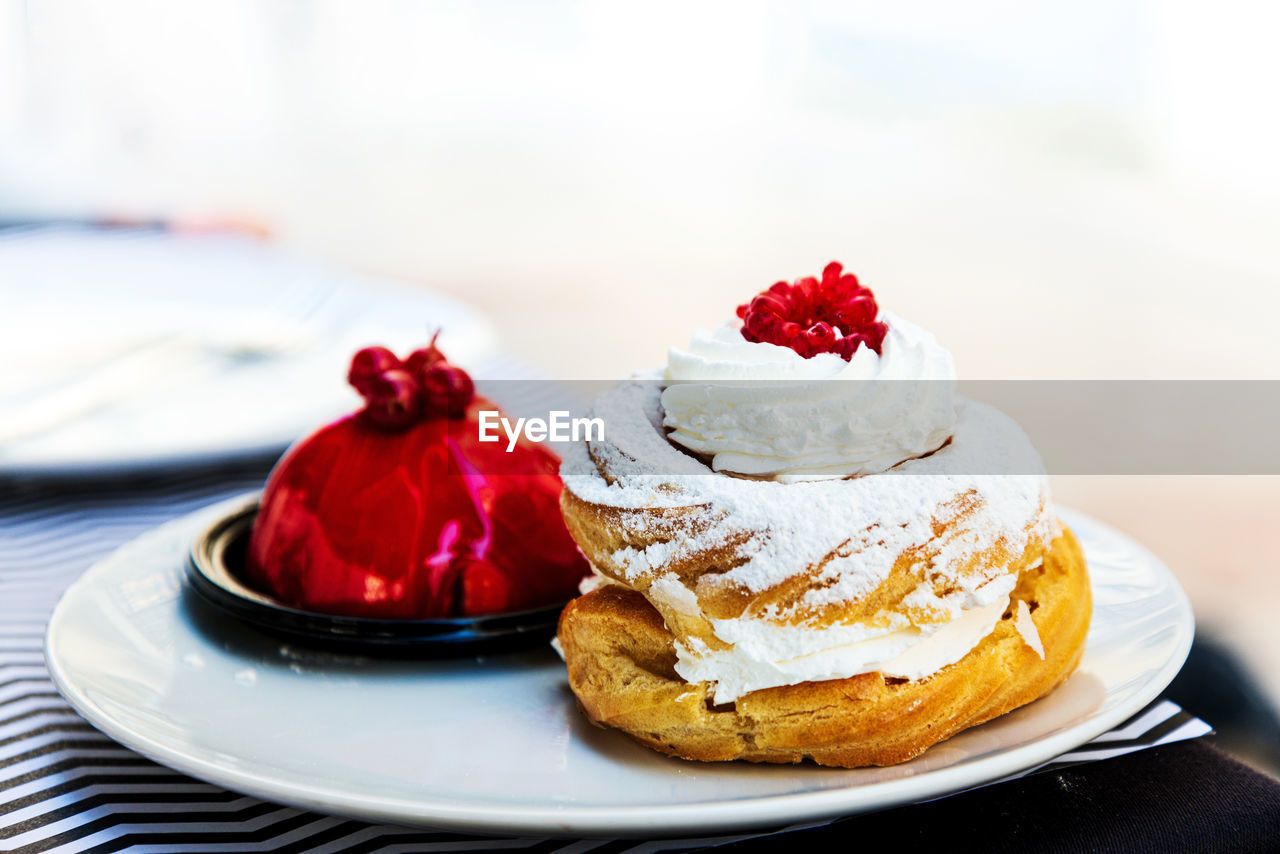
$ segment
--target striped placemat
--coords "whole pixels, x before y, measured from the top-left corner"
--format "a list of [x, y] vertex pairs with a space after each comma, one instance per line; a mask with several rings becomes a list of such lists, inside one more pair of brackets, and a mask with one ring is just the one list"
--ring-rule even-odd
[[[727, 836], [653, 841], [480, 837], [375, 825], [283, 807], [205, 784], [156, 764], [106, 738], [72, 711], [55, 690], [44, 666], [42, 644], [45, 623], [61, 592], [95, 561], [148, 529], [222, 499], [262, 486], [266, 462], [154, 479], [56, 486], [0, 481], [0, 851], [23, 852], [249, 852], [384, 852], [488, 850], [651, 852], [711, 847], [767, 834], [759, 832]], [[1026, 773], [1051, 770], [1207, 734], [1211, 728], [1170, 701], [1158, 701], [1127, 722], [1082, 747]], [[784, 833], [815, 825], [805, 824], [772, 831]]]

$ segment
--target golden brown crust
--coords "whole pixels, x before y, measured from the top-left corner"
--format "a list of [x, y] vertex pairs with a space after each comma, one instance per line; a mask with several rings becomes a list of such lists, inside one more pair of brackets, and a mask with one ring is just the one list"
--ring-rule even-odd
[[[694, 545], [717, 511], [701, 505], [657, 509], [612, 507], [585, 501], [566, 488], [561, 495], [561, 510], [569, 532], [599, 574], [646, 594], [678, 637], [696, 637], [713, 648], [719, 644], [708, 624], [649, 595], [649, 586], [658, 575], [673, 575], [696, 596], [701, 616], [712, 619], [730, 619], [774, 613], [773, 622], [808, 625], [844, 622], [871, 624], [893, 611], [919, 625], [947, 620], [951, 612], [919, 604], [909, 605], [908, 594], [924, 586], [940, 597], [951, 591], [962, 576], [972, 588], [1006, 574], [1015, 576], [1042, 558], [1047, 543], [1040, 535], [1019, 530], [1026, 542], [1012, 547], [1007, 537], [997, 537], [984, 547], [968, 549], [962, 558], [947, 565], [946, 572], [932, 572], [935, 559], [953, 539], [966, 537], [969, 521], [983, 502], [972, 492], [959, 492], [935, 508], [931, 521], [934, 538], [897, 554], [888, 578], [853, 601], [833, 600], [823, 605], [805, 604], [805, 593], [822, 586], [827, 563], [847, 557], [877, 537], [871, 532], [851, 532], [850, 538], [812, 565], [800, 566], [785, 579], [764, 590], [748, 590], [731, 581], [729, 571], [744, 562], [746, 554], [775, 533], [768, 530], [741, 531], [732, 539]], [[618, 563], [618, 555], [677, 542], [659, 568], [630, 573]], [[1042, 528], [1049, 528], [1047, 515]]]
[[1008, 589], [1024, 569], [1041, 561], [1053, 532], [1045, 477], [972, 477], [992, 459], [1025, 458], [1034, 473], [1034, 450], [1018, 425], [997, 411], [971, 402], [958, 403], [955, 435], [939, 453], [901, 463], [896, 473], [791, 484], [722, 474], [667, 441], [659, 383], [640, 381], [622, 384], [598, 397], [594, 410], [620, 426], [604, 437], [566, 448], [561, 508], [567, 528], [598, 573], [644, 594], [681, 643], [723, 649], [709, 620], [746, 620], [784, 628], [846, 623], [875, 626], [904, 621], [919, 626], [944, 622], [979, 588]]
[[[1004, 620], [964, 658], [925, 679], [910, 681], [883, 678], [879, 673], [760, 690], [746, 694], [730, 706], [714, 706], [710, 683], [686, 683], [675, 672], [674, 642], [661, 617], [641, 593], [611, 583], [568, 604], [560, 619], [558, 635], [567, 663], [569, 683], [586, 715], [598, 725], [618, 728], [636, 740], [665, 754], [704, 761], [743, 759], [756, 762], [793, 763], [809, 758], [820, 764], [844, 767], [893, 764], [912, 758], [941, 740], [1041, 697], [1073, 673], [1081, 657], [1092, 608], [1087, 570], [1079, 545], [1068, 530], [1052, 542], [1041, 565], [1023, 569]], [[1046, 654], [1043, 660], [1025, 641], [1013, 622], [1019, 600], [1027, 602]]]

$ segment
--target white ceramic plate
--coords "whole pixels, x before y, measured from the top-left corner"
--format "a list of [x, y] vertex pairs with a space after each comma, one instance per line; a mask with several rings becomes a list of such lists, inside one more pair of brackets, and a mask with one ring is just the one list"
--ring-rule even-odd
[[483, 371], [496, 350], [496, 338], [488, 322], [463, 304], [423, 289], [410, 288], [316, 264], [262, 241], [231, 235], [176, 236], [160, 232], [60, 227], [0, 233], [0, 442], [0, 475], [42, 476], [104, 474], [126, 470], [209, 463], [233, 457], [278, 452], [301, 435], [357, 405], [359, 399], [345, 384], [346, 367], [354, 350], [378, 342], [403, 351], [423, 344], [437, 327], [444, 330], [440, 341], [451, 359], [469, 369]]
[[89, 570], [64, 596], [49, 623], [45, 652], [53, 678], [72, 706], [108, 735], [163, 764], [228, 788], [299, 807], [383, 821], [469, 831], [573, 835], [671, 834], [781, 824], [914, 802], [992, 781], [1043, 762], [1116, 726], [1156, 697], [1180, 669], [1192, 641], [1193, 617], [1185, 595], [1167, 569], [1140, 545], [1079, 513], [1063, 514], [1083, 542], [1093, 579], [1095, 608], [1086, 654], [1078, 674], [1046, 698], [936, 746], [914, 761], [889, 768], [848, 770], [801, 766], [691, 763], [660, 756], [615, 733], [592, 728], [575, 708], [559, 661], [548, 648], [502, 657], [444, 662], [394, 662], [334, 656], [285, 645], [212, 613], [183, 588], [182, 559], [193, 535], [241, 499], [175, 521], [140, 538]]

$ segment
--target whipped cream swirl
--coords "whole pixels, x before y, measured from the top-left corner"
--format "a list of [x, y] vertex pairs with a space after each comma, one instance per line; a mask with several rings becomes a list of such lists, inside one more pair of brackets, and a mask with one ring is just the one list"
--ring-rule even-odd
[[713, 332], [697, 331], [686, 349], [670, 348], [661, 403], [670, 440], [692, 451], [710, 457], [713, 470], [786, 482], [879, 473], [940, 448], [951, 435], [956, 417], [954, 394], [956, 375], [953, 357], [930, 333], [885, 311], [880, 317], [889, 327], [879, 355], [864, 345], [849, 362], [829, 352], [805, 358], [789, 348], [763, 342], [749, 343], [737, 328], [727, 324]]

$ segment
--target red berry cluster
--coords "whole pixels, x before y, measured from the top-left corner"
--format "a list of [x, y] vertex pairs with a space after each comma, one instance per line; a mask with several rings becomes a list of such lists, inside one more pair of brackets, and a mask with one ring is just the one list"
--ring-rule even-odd
[[806, 359], [821, 353], [834, 353], [849, 361], [860, 346], [865, 345], [880, 355], [887, 324], [877, 321], [878, 307], [873, 293], [859, 282], [854, 274], [844, 272], [840, 262], [832, 262], [824, 268], [821, 280], [810, 276], [791, 282], [780, 281], [737, 308], [737, 314], [743, 321], [742, 335], [750, 342], [766, 342], [790, 348]]
[[469, 375], [460, 368], [449, 363], [436, 345], [437, 332], [427, 347], [416, 349], [402, 361], [388, 348], [377, 346], [364, 348], [353, 356], [347, 377], [348, 381], [366, 401], [361, 416], [382, 428], [393, 431], [404, 430], [426, 417], [440, 415], [451, 418], [461, 418], [474, 397], [474, 385]]

